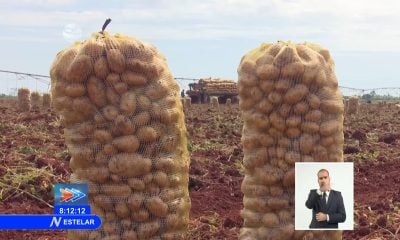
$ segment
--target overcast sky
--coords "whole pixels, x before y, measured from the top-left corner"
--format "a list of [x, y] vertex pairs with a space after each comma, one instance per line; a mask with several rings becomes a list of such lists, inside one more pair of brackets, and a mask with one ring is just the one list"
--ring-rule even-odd
[[[99, 31], [106, 18], [111, 18], [112, 22], [107, 29], [111, 33], [121, 33], [134, 36], [155, 45], [166, 57], [174, 77], [198, 78], [210, 76], [236, 80], [239, 61], [244, 54], [264, 42], [274, 42], [278, 40], [290, 40], [294, 42], [315, 42], [329, 49], [336, 63], [336, 71], [340, 85], [357, 88], [400, 87], [400, 83], [397, 78], [400, 61], [400, 1], [336, 0], [327, 1], [317, 0], [266, 0], [262, 1], [250, 0], [218, 0], [188, 1], [166, 0], [126, 1], [30, 0], [0, 0], [0, 69], [48, 75], [50, 66], [57, 52], [69, 46], [71, 41], [87, 39], [92, 32]], [[13, 88], [26, 85], [34, 90], [47, 91], [47, 85], [39, 81], [18, 78], [14, 75], [0, 73], [1, 82], [0, 93], [9, 93]]]

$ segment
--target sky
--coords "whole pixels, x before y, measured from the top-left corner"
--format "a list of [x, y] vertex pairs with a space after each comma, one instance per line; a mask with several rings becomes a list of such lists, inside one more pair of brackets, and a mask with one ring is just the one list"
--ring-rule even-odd
[[[106, 30], [112, 33], [119, 33], [134, 36], [157, 47], [166, 58], [173, 76], [190, 78], [215, 77], [237, 80], [237, 67], [242, 56], [265, 41], [271, 43], [281, 40], [290, 40], [296, 43], [315, 42], [328, 49], [335, 61], [336, 74], [341, 86], [364, 89], [391, 87], [400, 87], [400, 83], [397, 77], [400, 61], [400, 1], [396, 0], [333, 0], [329, 1], [313, 0], [205, 0], [201, 1], [189, 0], [106, 1], [92, 0], [16, 0], [10, 1], [0, 0], [0, 70], [15, 71], [49, 75], [49, 68], [57, 53], [70, 45], [73, 41], [86, 39], [94, 32], [98, 32], [106, 19], [111, 17], [112, 21]], [[17, 87], [28, 87], [35, 91], [44, 92], [50, 90], [45, 78], [41, 81], [12, 74], [0, 73], [0, 93], [12, 93]], [[180, 82], [184, 88], [188, 82]]]

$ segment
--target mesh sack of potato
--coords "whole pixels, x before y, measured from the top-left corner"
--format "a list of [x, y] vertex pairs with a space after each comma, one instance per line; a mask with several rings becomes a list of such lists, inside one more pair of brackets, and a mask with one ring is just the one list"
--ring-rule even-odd
[[191, 98], [189, 97], [185, 97], [184, 100], [184, 108], [189, 109], [191, 108]]
[[43, 108], [50, 108], [51, 100], [51, 95], [47, 93], [44, 93], [42, 97], [42, 104]]
[[216, 108], [217, 109], [219, 108], [219, 104], [218, 97], [216, 96], [210, 96], [210, 104], [212, 108]]
[[359, 104], [359, 100], [357, 96], [353, 96], [349, 98], [347, 106], [347, 113], [350, 114], [356, 114], [358, 112]]
[[189, 157], [187, 147], [186, 131], [182, 106], [180, 100], [179, 87], [169, 70], [165, 59], [156, 48], [135, 38], [121, 35], [111, 35], [107, 32], [93, 33], [90, 38], [81, 43], [77, 43], [58, 53], [51, 68], [52, 94], [52, 105], [63, 118], [65, 141], [71, 155], [70, 166], [72, 170], [71, 182], [89, 183], [89, 201], [93, 212], [102, 218], [102, 227], [95, 231], [69, 231], [69, 239], [184, 239], [189, 218], [190, 201], [188, 191], [188, 179]]
[[227, 106], [231, 106], [232, 102], [231, 98], [227, 98], [226, 103]]
[[30, 96], [30, 90], [25, 88], [19, 88], [18, 91], [18, 109], [21, 111], [29, 111], [31, 107]]
[[245, 175], [241, 188], [244, 195], [244, 208], [241, 213], [244, 220], [244, 225], [240, 232], [240, 239], [331, 239], [341, 239], [341, 231], [294, 231], [294, 172], [295, 162], [338, 162], [343, 161], [343, 104], [334, 70], [334, 63], [328, 51], [317, 45], [307, 43], [301, 44], [293, 44], [289, 42], [279, 42], [274, 44], [264, 44], [246, 54], [242, 59], [238, 68], [239, 81], [238, 85], [240, 109], [244, 120], [241, 140], [243, 145]]
[[31, 99], [31, 107], [34, 109], [39, 109], [40, 107], [41, 97], [39, 93], [37, 92], [32, 92], [30, 97]]

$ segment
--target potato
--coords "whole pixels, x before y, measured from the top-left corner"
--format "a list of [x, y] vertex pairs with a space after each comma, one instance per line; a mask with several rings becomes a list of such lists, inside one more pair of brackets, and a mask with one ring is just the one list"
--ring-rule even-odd
[[94, 64], [94, 72], [96, 77], [100, 79], [105, 80], [107, 76], [108, 76], [110, 72], [107, 61], [106, 57], [101, 57], [97, 59]]
[[87, 85], [87, 89], [89, 98], [93, 104], [94, 103], [97, 107], [102, 107], [106, 105], [107, 103], [105, 86], [103, 82], [99, 79], [93, 76], [91, 76], [88, 80]]
[[282, 95], [277, 92], [271, 92], [268, 94], [268, 98], [269, 102], [270, 102], [275, 105], [281, 104], [282, 100]]
[[307, 113], [309, 109], [308, 105], [305, 101], [297, 103], [294, 107], [294, 113], [298, 115], [302, 115]]
[[71, 83], [73, 84], [68, 84], [65, 89], [65, 94], [70, 97], [74, 98], [84, 96], [86, 92], [86, 89], [84, 85], [83, 84], [75, 83]]
[[133, 135], [127, 135], [129, 136], [124, 136], [115, 138], [112, 142], [120, 151], [125, 152], [132, 153], [137, 151], [139, 147], [139, 140]]
[[152, 221], [154, 222], [149, 222], [141, 224], [138, 228], [138, 231], [137, 231], [139, 239], [151, 239], [149, 238], [153, 236], [159, 231], [160, 227], [160, 223], [157, 221]]
[[309, 90], [308, 89], [305, 85], [301, 84], [297, 84], [292, 88], [289, 89], [286, 93], [283, 98], [285, 102], [289, 104], [293, 104], [298, 102], [302, 100], [308, 93]]
[[279, 220], [276, 214], [272, 213], [267, 213], [262, 216], [262, 223], [263, 223], [265, 227], [273, 228], [274, 227], [278, 227], [279, 223]]
[[144, 143], [147, 142], [153, 142], [157, 140], [159, 136], [159, 133], [153, 127], [147, 126], [143, 126], [138, 129], [136, 133], [137, 137], [139, 140], [139, 141]]
[[75, 82], [82, 82], [86, 81], [86, 80], [93, 70], [92, 60], [89, 56], [85, 55], [77, 55], [73, 61], [72, 61], [70, 66], [68, 67], [67, 72], [66, 78], [68, 81]]
[[121, 96], [112, 88], [110, 87], [109, 86], [106, 90], [106, 98], [109, 103], [115, 106], [118, 106], [120, 103]]
[[279, 69], [276, 67], [272, 65], [260, 65], [256, 70], [256, 74], [260, 81], [272, 81], [276, 79], [279, 75]]
[[125, 217], [129, 216], [130, 212], [128, 208], [127, 204], [126, 204], [122, 202], [118, 202], [117, 204], [116, 202], [115, 208], [115, 212], [117, 216], [121, 218], [125, 218]]
[[337, 132], [338, 132], [339, 128], [339, 124], [337, 120], [331, 120], [329, 121], [328, 121], [321, 123], [320, 128], [320, 132], [322, 136], [328, 136], [333, 134]]
[[111, 142], [112, 138], [113, 138], [110, 132], [106, 130], [95, 130], [94, 132], [94, 136], [95, 140], [99, 141], [97, 142], [104, 143]]
[[242, 85], [246, 87], [252, 87], [257, 85], [258, 84], [257, 77], [254, 75], [247, 74], [243, 74], [240, 80], [241, 84]]
[[124, 135], [130, 135], [134, 133], [135, 131], [135, 125], [131, 122], [129, 118], [123, 115], [118, 115], [115, 119], [114, 123], [119, 132], [120, 133]]
[[117, 108], [111, 105], [108, 105], [102, 109], [102, 112], [105, 119], [109, 121], [113, 121], [119, 114], [119, 112]]
[[[144, 209], [142, 209], [132, 212], [132, 219], [137, 222], [142, 223], [148, 221], [150, 219], [150, 215], [148, 211]], [[143, 224], [142, 224], [138, 226], [143, 226]]]
[[164, 188], [168, 186], [169, 185], [168, 178], [167, 174], [163, 172], [159, 171], [155, 172], [153, 176], [153, 180], [160, 188]]
[[137, 178], [129, 178], [128, 181], [127, 180], [129, 186], [134, 190], [143, 191], [145, 188], [145, 183], [141, 180]]
[[144, 175], [150, 172], [151, 168], [151, 160], [142, 156], [138, 154], [132, 153], [123, 153], [112, 156], [108, 165], [111, 172], [120, 175], [120, 176], [133, 177]]
[[124, 184], [103, 184], [102, 187], [103, 193], [109, 196], [118, 197], [128, 197], [132, 193], [131, 189], [128, 185]]
[[142, 112], [140, 112], [133, 117], [132, 119], [132, 123], [137, 127], [149, 124], [151, 119], [150, 113], [146, 111]]
[[138, 239], [137, 234], [135, 231], [131, 230], [127, 231], [125, 231], [122, 236], [122, 240], [136, 240]]
[[109, 65], [110, 70], [116, 73], [121, 73], [125, 70], [126, 64], [124, 55], [121, 53], [119, 49], [107, 49], [106, 53], [107, 55], [108, 67]]
[[163, 202], [159, 197], [152, 197], [146, 200], [146, 207], [149, 211], [152, 214], [157, 217], [164, 217], [167, 215], [168, 209], [168, 205]]
[[147, 84], [147, 80], [146, 77], [140, 74], [133, 72], [129, 71], [125, 71], [127, 72], [122, 73], [121, 77], [122, 81], [123, 81], [130, 86], [143, 86]]
[[274, 112], [272, 113], [271, 113], [269, 117], [271, 125], [275, 128], [280, 131], [283, 131], [285, 128], [285, 122], [284, 120], [278, 113]]
[[122, 112], [129, 115], [135, 112], [137, 105], [136, 98], [136, 94], [132, 91], [130, 91], [122, 95], [120, 104], [120, 108]]

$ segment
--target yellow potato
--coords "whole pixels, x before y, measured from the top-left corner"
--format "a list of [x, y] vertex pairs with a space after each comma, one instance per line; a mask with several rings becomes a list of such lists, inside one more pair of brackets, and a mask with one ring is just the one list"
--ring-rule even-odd
[[272, 228], [280, 226], [279, 225], [279, 220], [276, 214], [272, 213], [267, 213], [263, 215], [261, 220], [263, 224], [264, 227]]
[[317, 133], [319, 130], [319, 125], [313, 122], [306, 121], [302, 123], [301, 127], [302, 131], [304, 131], [305, 133], [314, 134], [312, 133]]
[[344, 107], [342, 101], [334, 100], [324, 100], [322, 101], [321, 102], [321, 111], [327, 113], [334, 113], [332, 114], [343, 113], [344, 111]]
[[93, 103], [98, 107], [102, 107], [106, 105], [107, 101], [106, 96], [106, 92], [104, 83], [99, 79], [93, 76], [92, 76], [88, 79], [87, 86], [88, 96], [92, 103]]
[[286, 79], [280, 79], [276, 82], [275, 83], [275, 91], [282, 94], [283, 93], [284, 93], [292, 86], [292, 82], [290, 80]]
[[285, 154], [285, 159], [286, 163], [290, 165], [294, 165], [295, 162], [299, 162], [301, 160], [301, 156], [298, 152], [292, 151], [287, 151]]
[[254, 175], [260, 184], [262, 184], [266, 186], [270, 186], [273, 185], [281, 179], [281, 175], [280, 171], [277, 171], [277, 169], [268, 168], [267, 166], [263, 166], [262, 168], [255, 168], [254, 173]]
[[111, 143], [107, 143], [108, 144], [104, 144], [103, 150], [102, 153], [104, 153], [106, 155], [110, 156], [118, 153], [118, 149], [113, 145]]
[[290, 170], [286, 172], [283, 178], [283, 186], [286, 187], [294, 187], [295, 185], [295, 170], [296, 169], [292, 168]]
[[321, 87], [328, 86], [328, 80], [326, 74], [325, 69], [320, 69], [320, 71], [318, 71], [315, 77], [315, 82], [316, 86]]
[[120, 107], [121, 111], [125, 113], [126, 114], [132, 114], [135, 112], [137, 105], [136, 98], [136, 94], [132, 91], [128, 91], [127, 93], [123, 94], [121, 98]]
[[122, 236], [122, 240], [136, 240], [138, 239], [137, 234], [136, 232], [132, 230], [127, 230], [129, 231], [124, 231]]
[[159, 197], [152, 197], [148, 199], [147, 198], [146, 204], [145, 204], [150, 213], [157, 217], [164, 217], [167, 215], [168, 211], [168, 205], [163, 202]]
[[312, 109], [319, 109], [321, 102], [318, 96], [314, 94], [309, 94], [307, 97], [307, 101]]
[[284, 118], [281, 117], [278, 113], [274, 112], [272, 112], [269, 117], [270, 122], [273, 127], [280, 131], [283, 131], [285, 128], [285, 122]]
[[306, 102], [302, 101], [303, 102], [300, 102], [296, 104], [295, 105], [293, 109], [294, 109], [294, 113], [300, 115], [306, 114], [308, 112], [309, 108], [308, 104]]
[[322, 112], [318, 110], [312, 110], [306, 114], [304, 119], [307, 121], [318, 122], [321, 120], [322, 116]]
[[296, 128], [287, 128], [286, 131], [286, 135], [291, 138], [296, 138], [300, 136], [301, 134], [301, 133], [300, 129]]
[[271, 210], [266, 206], [266, 204], [265, 200], [260, 197], [246, 197], [246, 195], [243, 199], [243, 202], [244, 208], [250, 210], [255, 211], [266, 212]]
[[322, 162], [329, 161], [328, 156], [327, 149], [321, 146], [317, 145], [318, 146], [314, 146], [314, 147], [312, 155], [315, 160], [316, 161], [320, 161]]
[[130, 120], [130, 119], [123, 115], [118, 115], [115, 119], [114, 123], [120, 133], [124, 135], [130, 135], [134, 133], [135, 131], [135, 126]]
[[280, 115], [281, 116], [285, 118], [289, 116], [291, 113], [292, 108], [291, 105], [290, 105], [286, 103], [285, 103], [280, 106], [278, 111]]
[[132, 71], [137, 73], [141, 73], [145, 75], [149, 80], [150, 81], [156, 80], [158, 76], [162, 73], [162, 68], [158, 68], [156, 64], [149, 63], [139, 60], [136, 58], [128, 58], [126, 62], [127, 62], [127, 68]]
[[288, 89], [288, 90], [286, 93], [283, 98], [285, 102], [289, 104], [293, 104], [298, 102], [302, 100], [308, 93], [308, 89], [305, 85], [301, 84], [297, 84], [292, 88]]
[[89, 56], [85, 55], [77, 55], [71, 63], [68, 68], [67, 71], [66, 79], [69, 81], [74, 82], [82, 82], [86, 81], [86, 80], [93, 70], [92, 60]]
[[[282, 196], [284, 192], [282, 187], [280, 186], [270, 186], [270, 196], [277, 197]], [[284, 161], [279, 161], [282, 162]]]
[[167, 230], [174, 230], [180, 227], [181, 225], [182, 220], [181, 219], [182, 217], [177, 214], [171, 213], [173, 214], [168, 214], [165, 219], [165, 226]]
[[88, 179], [97, 183], [103, 183], [107, 181], [110, 175], [109, 172], [108, 168], [104, 167], [90, 167], [86, 169], [80, 169], [76, 171], [77, 175]]
[[116, 222], [112, 222], [104, 221], [106, 222], [102, 223], [102, 228], [105, 233], [109, 235], [107, 240], [117, 240], [119, 239], [117, 235], [113, 235], [118, 231], [117, 223]]
[[171, 86], [169, 86], [168, 82], [164, 80], [159, 80], [152, 82], [153, 83], [147, 85], [145, 92], [146, 96], [151, 100], [156, 100], [164, 97], [167, 96], [168, 93]]
[[121, 77], [122, 81], [123, 81], [130, 86], [143, 86], [147, 84], [147, 80], [146, 77], [140, 74], [133, 72], [129, 71], [125, 71], [127, 72], [122, 73]]
[[160, 171], [156, 171], [158, 172], [155, 172], [153, 176], [153, 180], [160, 188], [164, 188], [168, 186], [169, 185], [168, 176], [166, 173]]
[[112, 156], [108, 165], [111, 172], [117, 174], [121, 176], [131, 177], [135, 177], [144, 175], [150, 172], [152, 163], [150, 159], [140, 156], [142, 155], [131, 153], [123, 153]]
[[122, 202], [117, 202], [115, 205], [115, 212], [118, 217], [123, 218], [128, 217], [130, 214], [130, 212], [126, 204]]
[[61, 52], [60, 51], [60, 55], [57, 60], [53, 63], [53, 67], [51, 68], [56, 68], [51, 72], [56, 72], [54, 73], [58, 79], [67, 79], [68, 77], [68, 73], [69, 67], [71, 63], [75, 58], [78, 54], [78, 48], [76, 47], [71, 47], [73, 48], [66, 49]]
[[329, 136], [333, 134], [338, 132], [339, 128], [339, 122], [336, 120], [328, 120], [330, 121], [323, 122], [321, 123], [320, 130], [320, 134], [323, 136]]
[[115, 138], [112, 142], [112, 144], [116, 146], [118, 149], [119, 150], [123, 152], [127, 152], [132, 153], [137, 151], [139, 147], [139, 142], [137, 138], [133, 135], [126, 135], [128, 136], [123, 136]]
[[247, 209], [243, 209], [240, 214], [244, 220], [244, 226], [246, 227], [250, 227], [257, 228], [262, 226], [261, 217], [262, 219], [262, 214], [258, 212], [249, 210]]
[[154, 221], [150, 222], [147, 222], [142, 224], [138, 226], [137, 234], [138, 234], [139, 239], [150, 239], [150, 237], [152, 237], [156, 235], [160, 228], [160, 224], [159, 221]]
[[116, 73], [121, 73], [125, 70], [126, 64], [124, 55], [121, 53], [119, 49], [107, 49], [106, 51], [108, 64], [111, 71], [115, 72]]
[[94, 64], [94, 72], [96, 77], [100, 79], [105, 80], [107, 76], [108, 76], [110, 72], [107, 61], [106, 57], [101, 57], [97, 59]]
[[142, 111], [149, 110], [151, 108], [152, 104], [149, 98], [144, 95], [138, 95], [137, 98], [137, 105], [139, 109], [144, 110]]
[[106, 130], [95, 130], [94, 132], [94, 136], [95, 140], [96, 140], [101, 143], [104, 143], [111, 142], [111, 141], [113, 138], [110, 132]]
[[259, 80], [262, 81], [271, 81], [273, 82], [279, 75], [279, 68], [278, 68], [273, 65], [259, 65], [256, 70], [256, 74]]
[[178, 170], [179, 163], [173, 159], [174, 158], [163, 156], [157, 157], [159, 158], [154, 159], [154, 167], [158, 170], [165, 172], [172, 173]]
[[109, 210], [113, 209], [113, 203], [110, 197], [105, 195], [103, 195], [99, 194], [101, 195], [96, 195], [93, 197], [93, 201], [94, 205], [105, 210]]
[[[73, 84], [68, 84], [65, 88], [65, 94], [70, 97], [74, 98], [84, 96], [86, 92], [86, 89], [84, 85], [83, 84], [75, 83], [71, 83]], [[32, 97], [31, 98], [32, 100]]]
[[272, 197], [267, 200], [267, 205], [273, 210], [278, 210], [288, 208], [289, 204], [289, 200], [283, 197], [276, 198]]
[[269, 102], [270, 102], [275, 105], [277, 105], [281, 104], [282, 100], [282, 95], [277, 92], [271, 92], [268, 94], [268, 98]]
[[270, 94], [269, 93], [274, 90], [274, 82], [272, 81], [262, 81], [259, 85], [260, 89], [266, 94]]
[[81, 52], [86, 55], [90, 56], [92, 59], [96, 59], [100, 57], [105, 55], [105, 46], [104, 42], [100, 41], [98, 41], [95, 39], [90, 39], [86, 40], [85, 44], [82, 45]]
[[132, 193], [132, 191], [129, 185], [123, 184], [103, 184], [102, 187], [103, 193], [107, 195], [107, 196], [118, 197], [124, 198], [130, 196]]
[[[109, 121], [113, 121], [119, 114], [118, 109], [115, 107], [111, 105], [107, 105], [109, 106], [104, 107], [102, 110], [103, 115], [105, 119]], [[100, 118], [99, 120], [101, 120]]]
[[119, 74], [113, 73], [109, 73], [105, 80], [105, 82], [106, 82], [108, 86], [114, 86], [116, 83], [121, 82], [121, 78]]
[[253, 99], [249, 98], [245, 99], [240, 97], [239, 101], [239, 105], [240, 109], [244, 110], [244, 111], [252, 109], [256, 103]]
[[141, 179], [135, 178], [129, 178], [127, 181], [129, 186], [134, 190], [141, 191], [143, 191], [145, 188], [145, 184]]
[[159, 133], [152, 127], [148, 126], [145, 126], [141, 127], [137, 130], [136, 135], [139, 140], [141, 143], [152, 142], [156, 141], [159, 137]]
[[137, 127], [138, 127], [149, 124], [151, 119], [150, 113], [146, 111], [136, 114], [132, 119], [132, 124]]
[[150, 219], [150, 215], [148, 211], [144, 209], [140, 209], [136, 211], [133, 211], [132, 214], [132, 219], [137, 222], [141, 222], [140, 223], [148, 221]]
[[312, 152], [315, 142], [313, 137], [311, 135], [307, 134], [303, 134], [300, 138], [300, 151], [304, 154], [308, 154]]
[[261, 145], [265, 147], [272, 146], [275, 142], [274, 137], [273, 139], [270, 135], [266, 134], [263, 134], [259, 136], [259, 141], [261, 144]]
[[142, 208], [145, 198], [145, 196], [143, 194], [139, 193], [135, 193], [128, 197], [127, 204], [128, 208], [133, 212], [134, 212]]
[[106, 98], [110, 104], [115, 105], [113, 106], [117, 106], [121, 103], [120, 102], [121, 97], [113, 88], [109, 87], [107, 88], [106, 89]]
[[252, 74], [255, 72], [256, 66], [255, 62], [250, 60], [242, 60], [241, 64], [240, 62], [240, 67], [239, 71], [243, 73]]

